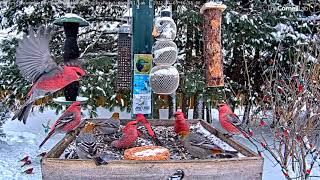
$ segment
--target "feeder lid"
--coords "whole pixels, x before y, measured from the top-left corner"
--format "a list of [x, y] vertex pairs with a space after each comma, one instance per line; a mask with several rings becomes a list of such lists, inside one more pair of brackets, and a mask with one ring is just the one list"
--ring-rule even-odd
[[56, 25], [63, 26], [63, 23], [67, 22], [74, 23], [78, 23], [80, 27], [88, 26], [89, 24], [85, 19], [75, 14], [71, 13], [68, 13], [63, 16], [57, 19], [53, 22]]
[[128, 24], [124, 24], [120, 26], [119, 29], [118, 33], [127, 33], [127, 34], [131, 33], [131, 26]]
[[159, 16], [164, 17], [172, 17], [172, 13], [170, 9], [168, 7], [167, 9], [163, 9], [160, 14], [162, 14]]
[[203, 12], [209, 9], [218, 9], [222, 11], [223, 11], [228, 7], [225, 5], [221, 3], [223, 2], [208, 2], [206, 3], [201, 7], [200, 12], [201, 14], [205, 13]]

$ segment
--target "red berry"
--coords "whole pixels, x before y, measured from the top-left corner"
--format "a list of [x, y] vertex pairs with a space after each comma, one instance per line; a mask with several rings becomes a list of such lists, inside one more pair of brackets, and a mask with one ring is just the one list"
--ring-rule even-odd
[[260, 124], [258, 125], [262, 126], [265, 126], [267, 124], [262, 120], [260, 120]]
[[254, 133], [252, 130], [249, 130], [249, 134], [251, 137], [255, 134]]
[[242, 133], [245, 138], [248, 138], [249, 136], [247, 133], [243, 132]]
[[306, 172], [306, 174], [310, 174], [311, 173], [311, 169], [307, 169]]

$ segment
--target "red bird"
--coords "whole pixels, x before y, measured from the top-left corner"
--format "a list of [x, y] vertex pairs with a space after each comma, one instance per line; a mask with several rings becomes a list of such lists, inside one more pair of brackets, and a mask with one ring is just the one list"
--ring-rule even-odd
[[138, 137], [141, 135], [137, 128], [137, 121], [132, 121], [128, 123], [127, 124], [122, 130], [123, 134], [121, 138], [112, 142], [111, 145], [114, 147], [121, 149], [125, 149], [133, 146], [135, 143]]
[[80, 124], [81, 118], [81, 106], [80, 102], [73, 102], [69, 107], [56, 121], [51, 128], [50, 132], [40, 145], [39, 147], [40, 149], [43, 145], [53, 134], [61, 132], [63, 133], [63, 132], [67, 133], [73, 130]]
[[33, 168], [30, 168], [22, 172], [28, 174], [32, 174], [33, 172]]
[[25, 157], [18, 161], [21, 162], [25, 162], [29, 160], [29, 156], [25, 156]]
[[50, 55], [49, 45], [49, 41], [51, 37], [51, 29], [47, 28], [41, 27], [38, 31], [36, 36], [33, 30], [29, 30], [29, 36], [24, 35], [23, 39], [19, 44], [16, 50], [16, 63], [21, 74], [26, 80], [33, 84], [33, 85], [27, 96], [27, 99], [19, 111], [17, 111], [12, 120], [17, 119], [21, 121], [25, 124], [27, 119], [33, 103], [37, 100], [55, 92], [63, 88], [74, 81], [78, 81], [80, 77], [85, 76], [85, 71], [78, 67], [60, 66], [56, 64]]
[[226, 104], [220, 104], [218, 105], [219, 115], [219, 121], [223, 129], [225, 129], [228, 133], [235, 134], [239, 134], [241, 133], [240, 129], [241, 131], [240, 125], [241, 127], [242, 123], [238, 116], [235, 114], [233, 112], [230, 107]]
[[152, 138], [156, 145], [161, 146], [162, 146], [162, 144], [157, 137], [154, 131], [151, 126], [150, 122], [148, 121], [147, 120], [143, 114], [137, 114], [136, 116], [136, 120], [137, 122], [142, 124], [147, 130], [148, 135]]
[[190, 126], [189, 122], [185, 119], [183, 112], [176, 112], [174, 115], [175, 117], [174, 132], [179, 135], [183, 137], [186, 137], [190, 132]]

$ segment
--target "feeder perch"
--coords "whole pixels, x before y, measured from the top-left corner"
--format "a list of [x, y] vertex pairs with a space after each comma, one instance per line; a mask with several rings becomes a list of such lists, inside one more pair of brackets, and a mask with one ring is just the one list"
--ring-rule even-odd
[[154, 25], [153, 35], [158, 41], [161, 40], [174, 40], [176, 36], [176, 34], [177, 28], [175, 23], [171, 17], [158, 17], [160, 18], [156, 18]]
[[177, 45], [172, 41], [156, 41], [154, 45], [153, 46], [152, 52], [153, 54], [153, 62], [157, 65], [165, 65], [170, 66], [174, 64], [177, 58], [178, 52]]
[[131, 26], [127, 24], [123, 24], [125, 25], [120, 26], [119, 30], [118, 45], [118, 54], [117, 58], [118, 64], [117, 77], [117, 90], [130, 90], [131, 86]]
[[[58, 98], [53, 98], [53, 100], [56, 104], [63, 105], [69, 105], [73, 103], [74, 102], [75, 102], [76, 101], [67, 101], [65, 98], [66, 97], [56, 97]], [[77, 103], [78, 102], [80, 102], [82, 104], [86, 104], [86, 103], [89, 99], [86, 97], [80, 97], [78, 96], [76, 100]]]
[[206, 87], [219, 87], [224, 86], [223, 71], [222, 55], [221, 44], [221, 21], [222, 13], [227, 7], [221, 3], [209, 2], [204, 4], [200, 11], [204, 16], [204, 56], [206, 64]]
[[150, 74], [150, 85], [154, 93], [167, 95], [175, 92], [179, 85], [179, 73], [175, 67], [171, 66], [156, 66], [152, 68]]

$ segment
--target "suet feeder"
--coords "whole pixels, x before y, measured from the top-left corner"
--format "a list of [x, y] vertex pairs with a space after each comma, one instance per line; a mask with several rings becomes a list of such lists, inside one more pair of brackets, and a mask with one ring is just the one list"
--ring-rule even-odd
[[204, 57], [206, 65], [206, 87], [219, 87], [224, 86], [223, 67], [222, 55], [221, 44], [221, 22], [222, 12], [227, 8], [224, 4], [212, 2], [207, 2], [209, 3], [204, 4], [200, 11], [204, 16], [204, 35], [203, 33], [204, 41]]
[[152, 52], [153, 54], [153, 62], [157, 65], [165, 65], [169, 66], [173, 65], [176, 61], [178, 53], [177, 45], [172, 41], [156, 41], [154, 45], [153, 46]]
[[118, 41], [118, 50], [117, 61], [118, 65], [117, 80], [117, 89], [118, 91], [125, 90], [130, 90], [131, 86], [131, 26], [127, 24], [123, 24], [119, 29], [118, 34], [119, 34]]
[[[80, 55], [79, 48], [77, 44], [77, 38], [79, 27], [89, 26], [89, 23], [78, 15], [71, 13], [69, 13], [61, 17], [53, 22], [54, 24], [59, 26], [63, 26], [66, 38], [64, 45], [64, 51], [63, 55], [64, 63], [67, 66], [81, 66], [81, 64], [79, 60], [78, 59]], [[64, 93], [66, 101], [76, 101], [79, 93], [79, 87], [80, 85], [78, 81], [77, 81], [70, 84], [64, 88]]]
[[158, 94], [171, 94], [175, 92], [179, 85], [179, 73], [175, 67], [171, 66], [155, 66], [155, 67], [151, 69], [150, 76], [150, 85], [153, 91]]

